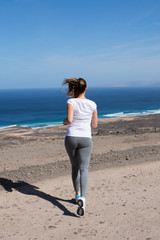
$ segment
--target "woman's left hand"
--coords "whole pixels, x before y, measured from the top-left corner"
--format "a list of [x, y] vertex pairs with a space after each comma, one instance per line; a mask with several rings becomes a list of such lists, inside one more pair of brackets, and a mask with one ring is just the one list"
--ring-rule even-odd
[[67, 125], [68, 123], [68, 121], [66, 117], [63, 122], [64, 125]]

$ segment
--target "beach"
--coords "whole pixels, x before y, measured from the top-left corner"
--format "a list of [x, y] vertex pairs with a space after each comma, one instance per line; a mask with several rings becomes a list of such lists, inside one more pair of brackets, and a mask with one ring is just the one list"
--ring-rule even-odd
[[0, 205], [1, 215], [0, 222], [1, 226], [0, 235], [0, 239], [6, 240], [29, 239], [100, 239], [119, 240], [123, 239], [136, 240], [160, 240], [160, 232], [159, 228], [160, 224], [160, 188], [159, 184], [160, 180], [160, 114], [153, 114], [151, 115], [146, 115], [107, 119], [99, 119], [98, 128], [92, 131], [93, 143], [93, 150], [90, 162], [86, 212], [84, 217], [79, 217], [76, 213], [77, 207], [73, 199], [74, 195], [70, 173], [71, 166], [64, 145], [64, 141], [66, 130], [66, 126], [59, 126], [33, 129], [28, 127], [16, 127], [1, 129], [0, 134]]

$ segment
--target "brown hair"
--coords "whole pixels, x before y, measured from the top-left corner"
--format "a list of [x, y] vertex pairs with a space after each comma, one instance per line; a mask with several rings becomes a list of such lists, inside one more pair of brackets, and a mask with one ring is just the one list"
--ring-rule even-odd
[[63, 83], [63, 85], [68, 85], [68, 88], [67, 95], [72, 97], [76, 98], [81, 94], [85, 92], [87, 86], [86, 81], [82, 78], [72, 78], [68, 79], [65, 79]]

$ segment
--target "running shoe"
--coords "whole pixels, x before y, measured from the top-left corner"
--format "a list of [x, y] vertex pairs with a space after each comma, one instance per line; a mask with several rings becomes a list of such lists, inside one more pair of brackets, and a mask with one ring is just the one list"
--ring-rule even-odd
[[84, 197], [81, 197], [78, 199], [78, 203], [77, 201], [79, 208], [78, 206], [77, 213], [78, 215], [83, 216], [85, 211], [85, 204], [86, 206], [85, 202], [85, 198]]

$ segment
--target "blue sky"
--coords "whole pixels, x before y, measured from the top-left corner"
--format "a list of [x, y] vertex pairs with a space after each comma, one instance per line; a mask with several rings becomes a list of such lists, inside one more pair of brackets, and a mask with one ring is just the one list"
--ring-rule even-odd
[[86, 79], [89, 86], [95, 87], [112, 86], [160, 86], [160, 0], [111, 0], [38, 0], [0, 0], [0, 88], [47, 88], [60, 87], [64, 78], [75, 77], [82, 77]]

